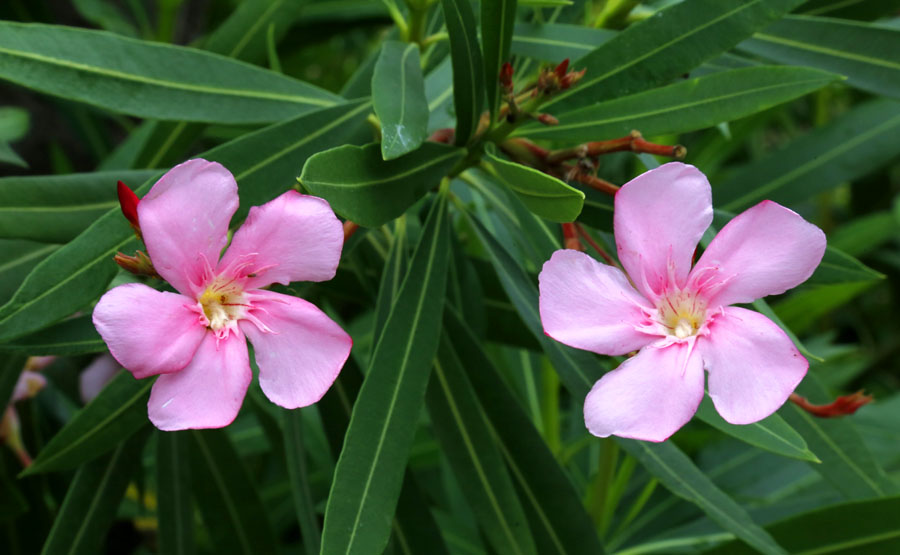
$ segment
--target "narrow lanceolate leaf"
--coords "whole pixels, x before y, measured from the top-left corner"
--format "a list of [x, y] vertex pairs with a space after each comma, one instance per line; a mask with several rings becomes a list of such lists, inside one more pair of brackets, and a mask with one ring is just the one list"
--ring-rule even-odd
[[834, 247], [829, 246], [826, 250], [822, 260], [813, 275], [805, 282], [808, 286], [812, 284], [821, 285], [857, 282], [877, 281], [884, 279], [884, 275], [868, 267], [854, 257], [847, 254]]
[[50, 355], [61, 356], [69, 356], [90, 353], [98, 353], [106, 351], [107, 347], [97, 332], [89, 314], [64, 320], [47, 328], [18, 338], [7, 343], [0, 344], [0, 351], [15, 352], [36, 356]]
[[814, 67], [846, 76], [848, 85], [873, 93], [900, 99], [900, 30], [877, 26], [873, 24], [807, 16], [789, 16], [772, 24], [739, 45], [740, 49], [777, 62]]
[[564, 385], [577, 397], [583, 398], [606, 370], [597, 357], [587, 352], [568, 347], [551, 339], [544, 334], [538, 310], [538, 289], [533, 280], [516, 260], [478, 220], [470, 218], [474, 228], [486, 251], [505, 291], [524, 322], [551, 360]]
[[510, 51], [517, 55], [525, 56], [552, 63], [558, 63], [567, 58], [573, 60], [580, 59], [616, 35], [616, 32], [604, 29], [596, 29], [579, 25], [544, 23], [524, 23], [516, 23]]
[[362, 147], [346, 145], [319, 153], [309, 158], [299, 179], [302, 185], [313, 194], [326, 199], [338, 214], [366, 227], [378, 227], [402, 214], [429, 190], [435, 187], [464, 154], [463, 149], [430, 142], [422, 145], [419, 149], [396, 160], [386, 161], [382, 159], [380, 146], [374, 143]]
[[497, 553], [523, 554], [537, 553], [525, 516], [500, 452], [496, 446], [482, 409], [466, 376], [463, 363], [445, 334], [442, 338], [435, 363], [434, 374], [428, 386], [427, 405], [435, 434], [480, 528], [488, 541]]
[[862, 177], [887, 163], [900, 153], [900, 103], [884, 99], [859, 104], [833, 121], [791, 142], [786, 146], [739, 169], [730, 178], [714, 187], [715, 205], [721, 209], [737, 212], [765, 199], [787, 204], [801, 201], [846, 182]]
[[365, 380], [356, 401], [334, 477], [326, 511], [322, 550], [322, 554], [380, 553], [387, 543], [409, 452], [439, 339], [449, 260], [449, 230], [446, 194], [441, 194], [433, 206], [392, 310], [378, 339]]
[[40, 243], [30, 241], [6, 239], [0, 239], [0, 307], [9, 300], [31, 270], [39, 263], [57, 249], [61, 245]]
[[[888, 554], [900, 552], [900, 529], [897, 525], [897, 516], [900, 512], [900, 496], [891, 498], [845, 503], [822, 508], [786, 519], [766, 527], [768, 532], [791, 553], [824, 555], [833, 553]], [[703, 553], [711, 555], [741, 555], [754, 553], [750, 548], [735, 540]]]
[[444, 330], [448, 335], [454, 351], [461, 361], [463, 371], [471, 382], [471, 389], [476, 394], [485, 418], [484, 426], [489, 429], [507, 464], [529, 518], [539, 553], [599, 555], [604, 552], [594, 526], [569, 478], [565, 473], [532, 422], [480, 346], [479, 341], [454, 309], [447, 309], [444, 319]]
[[65, 498], [41, 552], [46, 555], [64, 554], [69, 555], [83, 554], [88, 555], [102, 551], [107, 530], [114, 518], [132, 474], [139, 467], [140, 455], [148, 434], [141, 433], [118, 445], [112, 453], [82, 466], [75, 475], [70, 485]]
[[457, 120], [455, 141], [457, 145], [465, 145], [478, 127], [484, 102], [484, 72], [482, 58], [476, 34], [476, 21], [470, 3], [466, 0], [441, 0], [445, 20], [449, 35], [453, 74], [454, 102]]
[[50, 440], [23, 474], [28, 475], [65, 469], [74, 468], [103, 454], [119, 445], [143, 427], [149, 427], [147, 416], [147, 402], [153, 380], [136, 380], [124, 369], [86, 406], [82, 409]]
[[64, 243], [70, 241], [103, 214], [118, 206], [116, 191], [117, 179], [136, 186], [144, 182], [157, 172], [144, 170], [75, 174], [60, 176], [9, 177], [0, 179], [0, 238], [23, 239], [51, 243]]
[[[117, 251], [133, 251], [139, 244], [117, 206], [106, 213], [76, 239], [57, 250], [34, 269], [9, 301], [0, 308], [0, 341], [18, 337], [42, 328], [81, 309], [102, 294], [118, 268], [112, 259]], [[239, 185], [241, 204], [235, 219], [243, 218], [251, 206], [261, 204], [277, 196], [294, 181], [297, 171], [309, 156], [316, 152], [346, 142], [365, 118], [370, 105], [365, 102], [353, 102], [304, 115], [287, 122], [271, 126], [241, 137], [205, 153], [201, 157], [220, 162], [233, 173]], [[137, 190], [139, 196], [145, 194], [154, 182], [152, 178]]]
[[747, 512], [730, 497], [718, 488], [679, 448], [669, 441], [661, 443], [655, 443], [616, 438], [617, 443], [637, 459], [644, 467], [673, 493], [695, 504], [705, 512], [707, 516], [725, 530], [730, 532], [760, 552], [766, 554], [787, 554], [765, 530], [754, 522]]
[[194, 515], [191, 500], [190, 463], [190, 431], [180, 431], [178, 432], [158, 432], [155, 464], [157, 472], [157, 510], [159, 549], [161, 553], [177, 555], [189, 555], [194, 553]]
[[715, 73], [653, 90], [605, 102], [559, 115], [560, 124], [555, 126], [526, 126], [514, 134], [543, 139], [555, 139], [574, 142], [595, 140], [621, 136], [635, 129], [647, 135], [685, 132], [711, 127], [720, 123], [750, 115], [816, 90], [838, 79], [836, 75], [812, 69], [768, 66], [759, 66]]
[[579, 85], [551, 101], [554, 113], [645, 90], [666, 84], [724, 52], [803, 2], [803, 0], [696, 0], [676, 4], [629, 28], [573, 64], [574, 69], [586, 69], [586, 75]]
[[[225, 123], [263, 123], [283, 120], [299, 114], [339, 103], [339, 97], [297, 80], [222, 56], [190, 48], [137, 40], [97, 31], [52, 25], [0, 22], [0, 77], [29, 88], [121, 113], [148, 118]], [[106, 56], [113, 51], [117, 56]]]
[[558, 179], [540, 171], [487, 154], [485, 158], [484, 168], [512, 190], [533, 213], [554, 222], [573, 222], [581, 212], [585, 196], [584, 193], [570, 186]]
[[[821, 460], [822, 464], [810, 464], [811, 468], [817, 472], [836, 489], [849, 499], [860, 499], [893, 495], [900, 492], [895, 482], [887, 476], [882, 468], [875, 460], [851, 420], [844, 418], [824, 419], [813, 416], [794, 405], [782, 413], [785, 418], [806, 440], [811, 448]], [[796, 391], [813, 403], [829, 403], [832, 399], [816, 376], [810, 371]]]
[[749, 444], [772, 452], [787, 457], [816, 462], [821, 462], [809, 449], [805, 441], [777, 412], [760, 421], [746, 425], [734, 425], [727, 422], [719, 415], [708, 396], [704, 396], [696, 415], [700, 419], [723, 432]]
[[302, 417], [300, 410], [293, 410], [286, 413], [283, 428], [286, 461], [295, 511], [297, 516], [304, 548], [308, 555], [314, 555], [319, 552], [320, 542], [320, 532], [315, 507], [315, 503], [310, 490], [306, 459], [306, 451], [303, 440]]
[[504, 63], [509, 61], [511, 40], [513, 35], [516, 11], [516, 0], [482, 0], [481, 5], [481, 33], [487, 106], [492, 118], [496, 115], [500, 96], [499, 77], [501, 67]]
[[375, 112], [380, 121], [382, 134], [381, 151], [384, 161], [397, 158], [418, 148], [426, 138], [429, 112], [425, 92], [424, 80], [421, 69], [418, 45], [396, 41], [385, 41], [372, 76], [372, 99]]
[[192, 430], [191, 435], [191, 478], [195, 503], [200, 510], [206, 528], [218, 552], [252, 554], [277, 552], [275, 537], [267, 512], [260, 498], [257, 487], [226, 433], [221, 430]]

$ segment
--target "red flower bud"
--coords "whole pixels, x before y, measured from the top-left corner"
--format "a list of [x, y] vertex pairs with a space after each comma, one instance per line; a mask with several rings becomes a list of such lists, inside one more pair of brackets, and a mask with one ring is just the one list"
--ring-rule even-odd
[[513, 74], [513, 67], [509, 62], [505, 62], [501, 68], [499, 78], [499, 82], [505, 91], [505, 92], [510, 93], [513, 91], [513, 84], [512, 80]]
[[847, 396], [841, 396], [836, 399], [832, 403], [824, 405], [815, 405], [811, 403], [806, 399], [794, 393], [790, 395], [789, 399], [805, 411], [818, 417], [825, 418], [831, 418], [854, 414], [861, 407], [867, 404], [873, 400], [872, 395], [867, 395], [861, 390]]
[[554, 71], [557, 77], [561, 80], [565, 76], [568, 69], [569, 61], [568, 57], [556, 67]]
[[117, 192], [120, 205], [123, 214], [140, 237], [140, 229], [138, 219], [137, 207], [140, 200], [133, 191], [125, 184], [121, 181], [117, 181]]

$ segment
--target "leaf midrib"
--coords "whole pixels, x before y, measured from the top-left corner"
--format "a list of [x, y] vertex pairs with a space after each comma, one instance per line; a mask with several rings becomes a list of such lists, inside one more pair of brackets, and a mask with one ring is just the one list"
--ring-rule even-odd
[[[96, 489], [96, 495], [93, 497], [86, 513], [71, 544], [69, 553], [77, 553], [80, 541], [91, 520], [92, 515], [96, 509], [99, 498], [103, 495], [105, 489], [112, 475], [112, 471], [116, 466], [125, 449], [125, 444], [119, 446], [113, 454], [104, 472], [104, 474], [99, 485]], [[49, 538], [47, 543], [49, 544]]]
[[431, 158], [422, 163], [402, 172], [394, 174], [390, 176], [369, 181], [355, 182], [348, 183], [348, 182], [337, 183], [311, 179], [301, 180], [307, 183], [312, 183], [318, 186], [332, 187], [338, 189], [356, 189], [364, 187], [371, 187], [397, 181], [412, 176], [417, 173], [425, 171], [429, 168], [438, 164], [450, 158], [461, 156], [461, 152], [457, 150], [438, 157]]
[[233, 500], [230, 495], [231, 491], [221, 475], [209, 450], [205, 440], [200, 432], [194, 431], [194, 436], [197, 444], [203, 454], [213, 478], [221, 493], [226, 509], [232, 520], [234, 529], [237, 534], [240, 541], [243, 552], [249, 554], [254, 553], [241, 525], [242, 521], [239, 516]]

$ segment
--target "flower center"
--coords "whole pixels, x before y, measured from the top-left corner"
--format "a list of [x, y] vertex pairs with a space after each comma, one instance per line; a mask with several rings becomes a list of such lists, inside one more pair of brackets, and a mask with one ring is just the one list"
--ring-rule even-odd
[[706, 302], [693, 293], [681, 291], [670, 294], [659, 301], [658, 306], [660, 324], [664, 327], [667, 333], [680, 339], [686, 338], [697, 334], [705, 322], [706, 314]]
[[244, 317], [249, 305], [242, 288], [231, 279], [216, 278], [207, 288], [198, 300], [209, 323], [208, 325], [210, 329], [217, 331]]

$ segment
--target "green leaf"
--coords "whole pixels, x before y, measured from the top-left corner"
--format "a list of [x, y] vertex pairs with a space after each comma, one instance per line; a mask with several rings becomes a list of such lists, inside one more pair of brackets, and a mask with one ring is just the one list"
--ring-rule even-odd
[[[789, 410], [781, 411], [784, 417], [805, 439], [810, 447], [821, 460], [821, 464], [810, 464], [812, 468], [848, 499], [857, 499], [886, 496], [898, 493], [897, 485], [885, 475], [884, 471], [874, 459], [854, 426], [852, 419], [844, 418], [823, 419], [815, 417], [792, 404]], [[797, 389], [797, 393], [805, 397], [812, 403], [829, 403], [834, 399], [825, 390], [812, 369]]]
[[616, 32], [604, 29], [596, 29], [579, 25], [574, 25], [554, 23], [516, 23], [511, 48], [511, 53], [553, 63], [558, 63], [567, 58], [574, 60], [586, 55], [615, 36]]
[[365, 379], [353, 409], [353, 414], [335, 472], [326, 510], [322, 554], [382, 552], [387, 542], [405, 467], [439, 339], [449, 257], [449, 230], [446, 193], [440, 195], [433, 206], [392, 310], [377, 341]]
[[25, 277], [38, 263], [60, 247], [60, 245], [51, 245], [29, 241], [0, 239], [0, 306], [6, 303], [21, 284]]
[[538, 170], [505, 160], [491, 154], [486, 154], [484, 168], [509, 187], [534, 214], [555, 222], [573, 222], [581, 212], [585, 196], [582, 192], [570, 186], [558, 179]]
[[283, 0], [252, 0], [238, 3], [233, 11], [223, 23], [216, 28], [202, 44], [203, 49], [230, 57], [251, 62], [257, 62], [265, 58], [267, 34], [270, 25], [273, 29], [274, 38], [279, 41], [297, 20], [303, 8], [302, 4]]
[[440, 181], [464, 155], [464, 150], [436, 143], [427, 142], [415, 151], [395, 160], [387, 161], [382, 159], [380, 146], [374, 143], [362, 147], [346, 145], [313, 155], [304, 166], [299, 182], [313, 194], [326, 199], [338, 214], [366, 227], [377, 227], [401, 215], [429, 190], [438, 185]]
[[809, 449], [803, 439], [779, 414], [775, 413], [760, 421], [746, 425], [734, 425], [727, 422], [719, 415], [708, 396], [704, 396], [696, 414], [698, 418], [721, 431], [749, 444], [772, 452], [787, 457], [816, 462], [821, 462]]
[[286, 461], [295, 511], [297, 516], [305, 551], [309, 555], [318, 554], [321, 540], [314, 500], [309, 485], [309, 479], [306, 462], [306, 451], [303, 440], [302, 415], [300, 410], [292, 410], [285, 414], [283, 433], [284, 439]]
[[109, 110], [139, 117], [224, 123], [261, 123], [278, 121], [340, 102], [339, 97], [297, 80], [219, 55], [184, 47], [132, 39], [97, 31], [52, 25], [0, 22], [0, 77], [26, 87]]
[[536, 554], [536, 548], [528, 527], [527, 521], [500, 453], [496, 446], [485, 416], [465, 373], [464, 364], [445, 334], [442, 338], [435, 363], [434, 373], [427, 390], [427, 405], [435, 434], [478, 524], [488, 541], [497, 553]]
[[510, 55], [510, 47], [514, 30], [516, 10], [516, 0], [481, 0], [481, 33], [487, 106], [491, 116], [491, 121], [496, 121], [496, 117], [500, 93], [499, 80], [500, 70], [503, 64], [509, 61]]
[[82, 466], [72, 480], [43, 548], [42, 553], [46, 555], [69, 554], [94, 554], [101, 552], [106, 532], [112, 522], [133, 473], [140, 465], [140, 456], [147, 434], [141, 433], [118, 445], [112, 453]]
[[868, 280], [863, 282], [850, 282], [816, 286], [794, 293], [787, 298], [778, 302], [773, 308], [786, 325], [796, 333], [804, 333], [815, 325], [821, 322], [822, 317], [847, 303], [860, 294], [874, 285], [874, 281]]
[[135, 25], [128, 20], [122, 13], [119, 7], [107, 0], [73, 0], [72, 5], [78, 12], [81, 17], [104, 30], [116, 33], [125, 36], [136, 37], [139, 33]]
[[406, 274], [409, 261], [407, 241], [407, 228], [405, 216], [395, 220], [394, 233], [382, 273], [375, 308], [375, 314], [372, 332], [374, 337], [379, 337], [392, 308], [394, 301], [400, 289], [401, 281]]
[[[897, 516], [900, 512], [900, 497], [837, 504], [797, 515], [766, 527], [772, 536], [791, 553], [811, 555], [821, 555], [833, 553], [888, 554], [900, 552], [900, 529], [897, 525]], [[714, 550], [703, 552], [709, 555], [731, 555], [754, 554], [753, 550], [739, 542], [733, 541], [720, 545]]]
[[15, 352], [36, 356], [54, 355], [59, 356], [69, 356], [90, 353], [99, 353], [107, 350], [107, 346], [97, 332], [89, 314], [64, 320], [49, 327], [21, 337], [7, 343], [0, 344], [0, 351]]
[[700, 507], [712, 521], [764, 554], [787, 554], [765, 530], [755, 523], [748, 513], [730, 497], [719, 489], [681, 450], [670, 441], [655, 443], [626, 439], [616, 438], [617, 443], [633, 456], [654, 476], [674, 494]]
[[604, 552], [593, 524], [569, 478], [563, 470], [530, 419], [481, 347], [480, 342], [453, 308], [447, 308], [444, 319], [444, 330], [449, 336], [453, 349], [461, 361], [462, 370], [471, 382], [471, 390], [475, 392], [486, 419], [484, 426], [489, 429], [511, 472], [531, 521], [531, 529], [541, 553], [600, 555]]
[[28, 166], [27, 162], [16, 153], [7, 142], [0, 141], [0, 163], [5, 163], [25, 168], [29, 167]]
[[30, 117], [29, 112], [21, 108], [15, 107], [4, 106], [0, 108], [0, 142], [12, 142], [21, 138], [27, 133], [30, 126]]
[[851, 19], [872, 20], [895, 14], [900, 5], [900, 0], [808, 0], [803, 4], [795, 12], [812, 15]]
[[[118, 208], [114, 208], [101, 217], [81, 235], [48, 257], [32, 271], [10, 301], [0, 308], [0, 341], [20, 336], [42, 328], [81, 309], [102, 294], [118, 268], [112, 259], [116, 252], [134, 250], [138, 245], [133, 233]], [[353, 102], [301, 116], [293, 120], [271, 126], [241, 137], [200, 155], [204, 158], [220, 162], [233, 173], [240, 187], [241, 205], [235, 217], [236, 221], [244, 217], [251, 206], [264, 203], [284, 191], [295, 178], [296, 171], [312, 153], [346, 142], [366, 116], [369, 106], [367, 102]], [[153, 182], [152, 178], [137, 190], [138, 195], [146, 194]]]
[[101, 216], [119, 205], [116, 190], [117, 179], [132, 184], [142, 183], [158, 172], [144, 170], [140, 171], [121, 171], [49, 176], [9, 177], [0, 179], [0, 237], [54, 243], [64, 243], [70, 241]]
[[21, 474], [29, 475], [73, 468], [104, 454], [118, 445], [144, 427], [149, 427], [147, 404], [153, 380], [135, 380], [129, 372], [123, 370], [86, 406], [77, 412], [74, 416], [47, 444], [40, 452], [32, 464]]
[[455, 139], [456, 144], [462, 146], [468, 142], [478, 127], [484, 103], [484, 72], [481, 54], [478, 43], [475, 18], [469, 0], [440, 0], [449, 36], [453, 73], [453, 97], [457, 121]]
[[242, 553], [248, 555], [277, 552], [276, 539], [265, 507], [260, 498], [257, 487], [226, 433], [221, 430], [191, 430], [191, 477], [195, 502], [201, 513], [205, 525], [218, 553]]
[[860, 104], [825, 126], [816, 129], [768, 155], [746, 165], [733, 172], [730, 178], [714, 187], [715, 205], [721, 209], [736, 212], [765, 199], [789, 205], [810, 198], [823, 191], [835, 188], [842, 183], [860, 178], [883, 166], [900, 153], [900, 103], [882, 99]]
[[679, 3], [659, 11], [649, 18], [630, 27], [573, 64], [574, 69], [586, 69], [586, 75], [579, 85], [555, 98], [548, 104], [555, 107], [555, 113], [638, 92], [669, 83], [706, 61], [728, 50], [742, 40], [803, 2], [803, 0], [695, 0]]
[[816, 90], [836, 80], [838, 76], [812, 69], [764, 66], [759, 66], [715, 73], [653, 90], [603, 102], [595, 105], [559, 115], [560, 124], [555, 126], [526, 125], [513, 134], [538, 139], [555, 139], [573, 142], [598, 140], [626, 135], [635, 128], [646, 135], [679, 133], [711, 127], [719, 123], [750, 115]]
[[777, 62], [818, 68], [846, 76], [848, 85], [876, 94], [900, 99], [900, 31], [865, 23], [807, 16], [789, 16], [772, 24], [739, 45], [739, 49]]
[[865, 265], [857, 259], [829, 245], [826, 250], [823, 258], [815, 272], [805, 283], [809, 285], [820, 285], [884, 280], [885, 276]]
[[425, 140], [427, 133], [429, 111], [425, 94], [425, 86], [420, 64], [419, 47], [415, 44], [396, 41], [384, 41], [381, 53], [375, 65], [372, 80], [372, 98], [375, 112], [380, 121], [382, 133], [381, 152], [384, 160], [392, 160], [417, 149]]
[[190, 431], [180, 431], [178, 432], [156, 432], [157, 446], [155, 463], [157, 474], [157, 510], [159, 549], [161, 553], [177, 555], [189, 555], [194, 553], [194, 516], [191, 499], [190, 450]]

